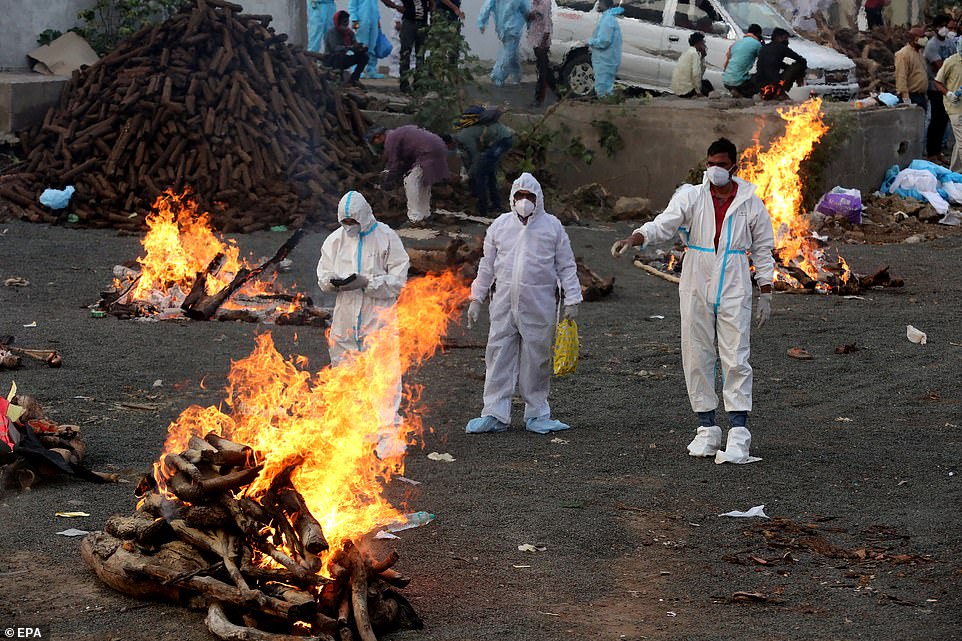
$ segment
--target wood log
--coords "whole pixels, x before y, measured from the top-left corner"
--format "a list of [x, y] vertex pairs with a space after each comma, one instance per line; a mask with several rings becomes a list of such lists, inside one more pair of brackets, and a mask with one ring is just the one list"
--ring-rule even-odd
[[633, 265], [639, 268], [654, 276], [656, 276], [665, 280], [676, 284], [680, 283], [680, 278], [661, 271], [637, 259], [633, 261]]
[[371, 622], [368, 606], [368, 576], [364, 560], [360, 552], [356, 547], [352, 546], [348, 553], [351, 564], [351, 600], [355, 626], [362, 641], [377, 641]]
[[293, 526], [304, 549], [311, 554], [317, 555], [329, 549], [329, 545], [324, 535], [320, 524], [310, 511], [303, 497], [296, 489], [286, 488], [278, 493], [277, 498], [280, 505], [287, 514], [292, 518]]
[[119, 539], [134, 541], [142, 544], [149, 545], [160, 542], [166, 538], [169, 531], [166, 521], [162, 518], [149, 518], [145, 516], [131, 516], [127, 517], [115, 515], [108, 518], [105, 523], [104, 528], [107, 533]]
[[242, 267], [229, 284], [215, 294], [201, 297], [188, 306], [186, 299], [182, 308], [188, 317], [197, 320], [209, 320], [232, 294], [250, 280], [258, 277], [266, 270], [282, 261], [299, 242], [304, 234], [304, 229], [299, 229], [281, 246], [273, 256], [260, 265], [250, 270]]

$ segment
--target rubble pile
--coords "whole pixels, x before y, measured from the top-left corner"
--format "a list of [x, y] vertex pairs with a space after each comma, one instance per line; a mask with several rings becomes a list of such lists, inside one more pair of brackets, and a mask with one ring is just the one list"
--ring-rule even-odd
[[[223, 0], [195, 0], [165, 23], [144, 29], [94, 65], [74, 74], [56, 107], [48, 112], [41, 127], [21, 135], [28, 163], [23, 180], [0, 183], [0, 194], [24, 208], [27, 220], [53, 223], [72, 213], [82, 226], [143, 230], [149, 205], [169, 187], [179, 192], [189, 187], [210, 214], [215, 227], [228, 232], [248, 232], [280, 224], [297, 226], [334, 212], [339, 194], [358, 183], [374, 161], [361, 142], [366, 125], [357, 99], [335, 88], [336, 76], [318, 64], [318, 56], [286, 43], [287, 36], [268, 28], [271, 16], [241, 14], [242, 7]], [[68, 208], [54, 212], [36, 203], [43, 188], [75, 185], [76, 191]]]
[[908, 28], [903, 26], [887, 26], [875, 28], [868, 32], [860, 32], [851, 28], [832, 29], [821, 19], [817, 19], [818, 31], [804, 35], [811, 40], [830, 47], [851, 58], [856, 65], [857, 78], [861, 96], [885, 91], [895, 92], [895, 80], [894, 54], [908, 42]]

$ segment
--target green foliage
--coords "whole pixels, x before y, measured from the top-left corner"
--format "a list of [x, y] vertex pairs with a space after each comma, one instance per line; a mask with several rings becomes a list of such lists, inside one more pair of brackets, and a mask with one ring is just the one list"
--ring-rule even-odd
[[613, 157], [624, 148], [624, 141], [617, 126], [609, 120], [593, 120], [591, 124], [599, 131], [598, 144], [603, 149], [608, 157]]
[[53, 29], [46, 29], [38, 35], [37, 42], [38, 45], [47, 45], [63, 35], [63, 32]]
[[579, 137], [573, 134], [570, 128], [565, 124], [553, 128], [545, 124], [565, 100], [561, 100], [547, 109], [542, 117], [531, 126], [515, 132], [513, 149], [503, 164], [506, 175], [515, 175], [525, 171], [537, 174], [543, 186], [553, 182], [552, 177], [547, 174], [546, 167], [549, 154], [554, 156], [562, 155], [590, 166], [594, 159], [595, 152], [587, 148]]
[[417, 124], [439, 134], [450, 133], [455, 120], [463, 111], [466, 106], [466, 88], [475, 83], [474, 77], [482, 72], [477, 56], [471, 54], [469, 46], [463, 36], [458, 22], [441, 18], [435, 20], [426, 30], [424, 48], [428, 54], [412, 73], [413, 100]]
[[117, 47], [120, 43], [144, 27], [165, 20], [187, 3], [187, 0], [98, 0], [92, 8], [79, 12], [77, 16], [80, 23], [74, 30], [86, 39], [98, 54], [103, 55]]
[[853, 133], [856, 126], [856, 119], [854, 113], [849, 110], [832, 110], [826, 113], [824, 119], [829, 128], [826, 133], [815, 147], [809, 157], [800, 164], [799, 175], [803, 186], [802, 191], [802, 207], [809, 211], [813, 209], [822, 195], [836, 185], [832, 180], [825, 182], [825, 174], [828, 167], [837, 156], [837, 151], [847, 144]]

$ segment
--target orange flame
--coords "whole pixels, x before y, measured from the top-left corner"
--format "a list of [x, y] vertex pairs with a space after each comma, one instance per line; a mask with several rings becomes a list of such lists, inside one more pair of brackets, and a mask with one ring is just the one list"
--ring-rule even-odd
[[799, 105], [778, 110], [779, 115], [786, 123], [785, 134], [771, 143], [764, 151], [757, 139], [754, 146], [743, 153], [738, 175], [757, 186], [757, 193], [764, 202], [771, 216], [776, 238], [776, 253], [785, 265], [793, 261], [812, 278], [818, 280], [820, 270], [812, 255], [813, 249], [808, 217], [801, 215], [802, 187], [799, 171], [802, 161], [809, 157], [815, 146], [828, 130], [820, 111], [821, 103], [820, 98], [813, 98]]
[[365, 351], [314, 374], [298, 368], [299, 355], [287, 360], [275, 350], [270, 333], [258, 336], [253, 354], [232, 364], [225, 403], [233, 410], [229, 415], [214, 407], [189, 406], [169, 428], [164, 452], [182, 452], [191, 435], [202, 436], [210, 431], [252, 447], [265, 469], [246, 491], [253, 496], [267, 489], [272, 478], [292, 461], [304, 459], [291, 478], [333, 544], [363, 535], [384, 523], [404, 518], [401, 512], [383, 496], [383, 483], [403, 470], [403, 456], [381, 461], [373, 451], [379, 435], [387, 433], [410, 444], [423, 432], [419, 388], [406, 383], [403, 394], [404, 422], [384, 424], [385, 408], [393, 417], [393, 401], [398, 393], [398, 374], [409, 372], [437, 352], [444, 334], [468, 298], [468, 289], [456, 275], [448, 273], [409, 280], [392, 312], [398, 322], [366, 337]]

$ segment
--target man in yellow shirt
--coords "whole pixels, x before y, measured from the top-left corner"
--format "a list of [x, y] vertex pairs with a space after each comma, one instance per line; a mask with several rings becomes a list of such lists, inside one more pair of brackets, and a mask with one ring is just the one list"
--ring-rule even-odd
[[915, 104], [924, 110], [927, 106], [927, 99], [928, 79], [923, 58], [921, 53], [924, 43], [920, 43], [920, 39], [925, 35], [921, 27], [914, 27], [909, 31], [907, 43], [895, 55], [895, 76], [897, 93], [905, 104]]
[[962, 102], [960, 102], [960, 92], [962, 92], [962, 50], [962, 38], [957, 41], [957, 52], [944, 60], [935, 78], [935, 87], [944, 97], [944, 105], [949, 118], [956, 141], [952, 155], [950, 167], [951, 171], [958, 172], [962, 169], [962, 152], [959, 141], [962, 140]]

